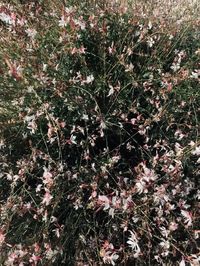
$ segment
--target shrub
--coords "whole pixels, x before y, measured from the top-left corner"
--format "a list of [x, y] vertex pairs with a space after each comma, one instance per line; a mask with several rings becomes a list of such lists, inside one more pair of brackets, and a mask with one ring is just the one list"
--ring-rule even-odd
[[[19, 5], [5, 5], [1, 7], [0, 19], [5, 36], [9, 39], [9, 47], [5, 46], [1, 56], [3, 61], [2, 68], [3, 75], [0, 91], [8, 101], [8, 106], [4, 105], [4, 114], [1, 147], [1, 223], [0, 240], [2, 265], [175, 265], [187, 263], [197, 265], [199, 261], [199, 219], [198, 202], [200, 195], [198, 179], [200, 158], [199, 123], [200, 102], [198, 61], [199, 53], [199, 36], [197, 22], [184, 23], [178, 27], [171, 26], [166, 18], [152, 16], [148, 17], [143, 14], [130, 12], [113, 5], [88, 6], [88, 3], [56, 8], [54, 2], [47, 3], [43, 1], [24, 5], [22, 12]], [[9, 125], [5, 125], [5, 109], [10, 120]]]

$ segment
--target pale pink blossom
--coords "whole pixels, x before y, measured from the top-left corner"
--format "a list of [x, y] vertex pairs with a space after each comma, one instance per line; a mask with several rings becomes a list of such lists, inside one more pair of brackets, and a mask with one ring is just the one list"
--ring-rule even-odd
[[4, 243], [5, 239], [5, 235], [2, 231], [1, 229], [0, 232], [0, 246]]
[[30, 259], [29, 262], [34, 262], [34, 265], [38, 265], [37, 264], [41, 259], [41, 257], [34, 254], [33, 254]]
[[62, 17], [61, 15], [60, 21], [59, 19], [58, 25], [63, 28], [67, 26], [69, 22], [69, 18], [65, 18], [67, 17], [63, 15]]
[[99, 195], [98, 198], [98, 203], [103, 206], [104, 206], [103, 210], [106, 210], [110, 208], [110, 201], [108, 197], [103, 195]]
[[169, 226], [169, 230], [172, 231], [173, 231], [177, 230], [178, 226], [178, 224], [174, 222], [171, 222]]
[[52, 179], [53, 175], [47, 170], [49, 169], [44, 168], [43, 179], [43, 183], [49, 187], [51, 187], [53, 184], [53, 177]]
[[46, 192], [43, 198], [42, 203], [43, 205], [44, 203], [47, 207], [49, 205], [53, 197], [50, 193], [49, 190], [46, 189]]

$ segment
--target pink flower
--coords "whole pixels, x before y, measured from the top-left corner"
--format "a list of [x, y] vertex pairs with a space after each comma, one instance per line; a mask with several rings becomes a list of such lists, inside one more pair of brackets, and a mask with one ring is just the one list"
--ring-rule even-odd
[[169, 226], [169, 230], [172, 231], [173, 231], [177, 230], [178, 226], [178, 224], [174, 222], [171, 222]]
[[49, 205], [51, 200], [52, 200], [53, 196], [50, 194], [49, 190], [46, 189], [46, 192], [42, 201], [42, 204], [45, 204], [47, 207]]
[[35, 256], [37, 255], [33, 254], [29, 261], [30, 262], [34, 262], [34, 265], [38, 265], [37, 264], [41, 259], [41, 257], [39, 256]]
[[44, 170], [43, 177], [44, 178], [43, 183], [49, 187], [51, 187], [53, 184], [53, 178], [52, 180], [53, 175], [45, 168]]
[[1, 229], [0, 232], [0, 246], [4, 243], [5, 237], [5, 233], [4, 235]]
[[113, 244], [108, 242], [109, 241], [105, 241], [101, 250], [100, 251], [100, 255], [102, 258], [104, 262], [105, 263], [106, 263], [110, 264], [115, 265], [115, 262], [119, 257], [114, 250], [114, 248]]
[[101, 203], [99, 204], [104, 206], [103, 210], [106, 210], [110, 208], [110, 201], [107, 196], [101, 195], [103, 196], [99, 195], [98, 198], [98, 203]]

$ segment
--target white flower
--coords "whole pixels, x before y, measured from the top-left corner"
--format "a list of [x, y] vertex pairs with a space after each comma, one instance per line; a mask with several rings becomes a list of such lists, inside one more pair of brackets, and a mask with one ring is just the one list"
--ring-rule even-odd
[[140, 252], [140, 248], [138, 244], [138, 240], [135, 233], [129, 230], [129, 231], [131, 235], [128, 239], [127, 244], [129, 244], [129, 247], [131, 247], [134, 253], [134, 256], [135, 258], [139, 256]]
[[192, 216], [188, 211], [182, 210], [181, 209], [181, 214], [183, 217], [185, 221], [184, 221], [186, 225], [187, 223], [187, 226], [191, 226], [192, 224]]
[[7, 14], [3, 12], [1, 13], [0, 14], [0, 20], [5, 23], [10, 25], [14, 24], [14, 22], [12, 18], [10, 17], [12, 16], [7, 15]]
[[173, 63], [171, 67], [170, 68], [175, 72], [179, 70], [180, 68], [180, 64], [178, 63]]
[[112, 164], [116, 163], [120, 160], [120, 156], [113, 156], [110, 160]]
[[63, 27], [67, 26], [68, 22], [65, 17], [66, 16], [62, 16], [60, 20], [59, 21], [58, 25], [61, 27]]
[[196, 196], [195, 196], [199, 201], [200, 199], [200, 190], [197, 190]]
[[49, 248], [46, 253], [46, 257], [49, 261], [50, 260], [54, 261], [56, 259], [53, 257], [57, 256], [55, 255], [58, 254], [59, 251], [55, 249], [56, 250], [51, 250], [53, 249]]
[[110, 252], [112, 251], [107, 251], [107, 253], [106, 251], [104, 255], [103, 253], [103, 259], [104, 263], [106, 263], [110, 264], [115, 265], [115, 262], [119, 257], [120, 256], [115, 253]]
[[110, 260], [111, 258], [111, 264], [114, 265], [115, 265], [115, 262], [119, 257], [120, 256], [115, 253], [112, 254]]
[[46, 192], [43, 198], [42, 203], [43, 205], [44, 203], [47, 207], [49, 205], [51, 200], [52, 200], [53, 196], [50, 194], [49, 190], [46, 189]]
[[199, 79], [198, 78], [200, 74], [200, 70], [199, 73], [197, 69], [195, 72], [192, 72], [190, 77], [195, 79]]
[[193, 266], [199, 266], [200, 264], [200, 256], [194, 255], [196, 254], [191, 254], [192, 260], [190, 265]]
[[185, 266], [185, 260], [183, 258], [179, 264], [179, 266]]
[[69, 6], [71, 7], [65, 7], [65, 12], [68, 14], [72, 14], [74, 10], [73, 11], [73, 7]]
[[193, 155], [198, 155], [196, 156], [200, 155], [200, 146], [197, 146], [199, 147], [195, 147], [197, 148], [193, 151], [192, 152]]
[[86, 84], [92, 83], [94, 80], [94, 76], [92, 74], [88, 76], [87, 77], [85, 81]]
[[29, 29], [25, 30], [26, 34], [27, 32], [28, 37], [31, 37], [29, 38], [34, 39], [37, 33], [38, 32], [34, 29], [27, 28]]
[[114, 92], [114, 89], [112, 85], [109, 85], [109, 87], [110, 89], [108, 94], [107, 97], [111, 96]]
[[104, 206], [103, 210], [106, 210], [110, 208], [110, 201], [107, 196], [101, 195], [99, 195], [98, 198], [99, 202]]
[[139, 180], [136, 184], [136, 186], [135, 184], [138, 193], [141, 194], [143, 192], [147, 193], [146, 184], [143, 180]]
[[102, 120], [101, 119], [100, 127], [102, 130], [106, 128], [106, 125], [104, 121]]
[[131, 63], [127, 65], [126, 66], [125, 72], [130, 72], [134, 69], [134, 65]]
[[148, 46], [150, 47], [154, 46], [152, 45], [155, 44], [155, 40], [154, 42], [153, 38], [150, 38], [147, 42]]
[[157, 175], [153, 172], [155, 171], [149, 169], [145, 166], [143, 166], [144, 172], [143, 179], [148, 182], [150, 181], [154, 181], [157, 179]]
[[86, 121], [90, 120], [89, 119], [89, 118], [87, 114], [83, 114], [82, 119]]
[[167, 240], [163, 239], [163, 240], [164, 241], [160, 242], [160, 246], [164, 248], [165, 250], [169, 250], [170, 246], [170, 242]]
[[79, 20], [77, 20], [75, 19], [74, 21], [76, 25], [77, 25], [82, 29], [80, 30], [85, 30], [85, 26], [86, 27], [84, 22], [83, 22]]
[[148, 29], [152, 29], [152, 22], [150, 20], [148, 24]]
[[108, 213], [113, 219], [114, 217], [114, 208], [110, 208]]
[[76, 136], [75, 136], [72, 134], [70, 138], [70, 142], [73, 144], [77, 144], [76, 140]]
[[162, 226], [159, 228], [162, 235], [167, 238], [170, 232], [171, 231], [167, 230], [164, 226]]

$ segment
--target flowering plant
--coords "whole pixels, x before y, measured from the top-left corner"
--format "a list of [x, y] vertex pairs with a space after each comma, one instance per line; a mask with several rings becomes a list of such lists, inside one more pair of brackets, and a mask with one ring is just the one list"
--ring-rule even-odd
[[6, 102], [0, 106], [1, 130], [0, 150], [1, 156], [0, 167], [0, 264], [5, 265], [132, 265], [136, 263], [142, 265], [149, 261], [150, 265], [194, 265], [200, 261], [199, 252], [199, 201], [200, 197], [199, 182], [200, 145], [199, 134], [200, 101], [199, 84], [199, 44], [198, 21], [194, 19], [187, 21], [179, 17], [178, 22], [173, 16], [169, 17], [156, 7], [153, 11], [145, 7], [141, 3], [128, 9], [117, 1], [98, 1], [92, 5], [86, 2], [69, 1], [69, 7], [50, 0], [48, 6], [43, 2], [31, 2], [24, 5], [14, 3], [0, 5], [0, 26], [5, 37], [0, 41], [3, 49], [0, 55], [2, 63], [0, 67], [0, 102]]

